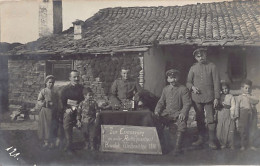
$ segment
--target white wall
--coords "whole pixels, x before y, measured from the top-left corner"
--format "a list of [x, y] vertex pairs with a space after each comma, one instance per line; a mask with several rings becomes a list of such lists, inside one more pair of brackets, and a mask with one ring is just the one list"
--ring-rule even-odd
[[165, 85], [165, 69], [166, 61], [162, 51], [160, 48], [152, 48], [144, 54], [144, 88], [148, 90], [157, 96], [161, 96], [161, 94], [162, 90]]

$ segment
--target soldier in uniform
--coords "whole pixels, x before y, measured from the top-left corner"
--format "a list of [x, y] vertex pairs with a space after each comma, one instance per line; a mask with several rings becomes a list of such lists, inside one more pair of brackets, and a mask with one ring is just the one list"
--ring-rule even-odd
[[138, 92], [142, 89], [138, 82], [131, 78], [129, 78], [129, 69], [122, 67], [121, 72], [121, 77], [115, 80], [112, 85], [111, 88], [111, 97], [112, 107], [116, 107], [121, 105], [125, 103], [123, 102], [131, 101], [136, 92]]
[[73, 132], [73, 128], [76, 124], [77, 118], [76, 120], [77, 114], [77, 107], [80, 102], [84, 100], [83, 90], [83, 86], [79, 84], [80, 79], [79, 76], [79, 72], [76, 70], [72, 70], [69, 77], [70, 81], [70, 84], [66, 85], [61, 91], [61, 97], [60, 95], [62, 108], [60, 113], [59, 116], [60, 121], [63, 126], [65, 136], [66, 140], [66, 145], [64, 150], [70, 152], [71, 152], [72, 136]]
[[[182, 149], [183, 133], [186, 131], [188, 114], [192, 103], [191, 102], [189, 91], [185, 86], [179, 84], [179, 76], [180, 74], [178, 70], [171, 69], [166, 72], [167, 80], [170, 84], [171, 85], [168, 85], [163, 89], [162, 94], [159, 100], [155, 109], [155, 114], [158, 118], [160, 123], [164, 124], [163, 125], [159, 125], [160, 127], [158, 129], [161, 137], [162, 136], [163, 136], [161, 132], [163, 131], [164, 126], [169, 126], [169, 131], [172, 139], [175, 133], [175, 125], [177, 125], [177, 137], [175, 149], [174, 154], [177, 155], [181, 153]], [[163, 139], [163, 137], [160, 138]]]
[[196, 114], [197, 127], [199, 133], [198, 140], [191, 145], [195, 146], [202, 145], [204, 141], [203, 140], [206, 129], [205, 124], [205, 119], [204, 108], [206, 112], [206, 118], [208, 126], [209, 140], [209, 147], [212, 149], [217, 149], [215, 142], [215, 130], [216, 126], [214, 118], [215, 112], [214, 108], [217, 107], [220, 96], [220, 84], [219, 75], [216, 66], [212, 63], [207, 61], [207, 50], [203, 48], [198, 48], [193, 53], [197, 62], [190, 69], [187, 80], [187, 86], [192, 92], [192, 96], [193, 104]]

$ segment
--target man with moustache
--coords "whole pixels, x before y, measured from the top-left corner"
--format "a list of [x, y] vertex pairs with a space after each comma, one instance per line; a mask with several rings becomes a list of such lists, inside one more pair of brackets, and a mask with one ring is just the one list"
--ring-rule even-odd
[[216, 136], [215, 135], [215, 129], [216, 127], [214, 115], [216, 114], [214, 108], [217, 107], [220, 96], [220, 86], [219, 75], [216, 66], [212, 63], [207, 61], [207, 49], [203, 48], [197, 48], [193, 53], [197, 62], [190, 69], [188, 75], [187, 82], [186, 86], [192, 91], [192, 96], [193, 104], [196, 114], [197, 127], [199, 133], [198, 140], [191, 145], [197, 146], [202, 145], [204, 142], [203, 138], [206, 131], [205, 122], [205, 116], [204, 111], [205, 109], [209, 136], [209, 147], [212, 149], [217, 149], [215, 141]]
[[175, 133], [175, 127], [177, 124], [177, 137], [174, 155], [178, 155], [182, 152], [182, 148], [183, 134], [186, 130], [187, 126], [187, 121], [188, 115], [191, 105], [191, 101], [189, 93], [189, 90], [184, 86], [179, 83], [180, 72], [177, 70], [173, 69], [166, 71], [167, 81], [169, 84], [163, 90], [160, 98], [155, 109], [155, 114], [158, 118], [159, 122], [163, 124], [164, 125], [159, 125], [159, 135], [163, 137], [162, 133], [164, 126], [168, 126], [171, 138], [173, 138]]
[[61, 102], [62, 108], [59, 116], [61, 124], [63, 124], [63, 127], [66, 140], [66, 145], [64, 149], [64, 150], [68, 152], [72, 152], [71, 145], [72, 145], [72, 141], [73, 127], [76, 125], [77, 107], [80, 102], [84, 100], [83, 90], [83, 86], [79, 84], [80, 79], [79, 72], [76, 70], [72, 70], [70, 73], [70, 78], [69, 76], [70, 83], [64, 87], [61, 91]]

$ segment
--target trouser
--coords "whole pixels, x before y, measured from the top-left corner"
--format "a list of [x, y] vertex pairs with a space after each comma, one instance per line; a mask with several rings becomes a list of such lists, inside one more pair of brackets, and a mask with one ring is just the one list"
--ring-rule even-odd
[[167, 126], [169, 127], [169, 131], [171, 139], [171, 141], [176, 133], [176, 126], [177, 128], [177, 133], [184, 133], [186, 131], [187, 127], [187, 120], [181, 121], [178, 118], [178, 117], [161, 116], [157, 118], [157, 124], [158, 134], [162, 144], [164, 144], [164, 136], [163, 131], [165, 126]]
[[66, 126], [68, 127], [64, 128], [64, 132], [66, 140], [65, 149], [71, 149], [72, 148], [71, 144], [72, 146], [72, 138], [73, 130], [73, 126]]
[[85, 141], [93, 144], [97, 136], [97, 126], [95, 122], [95, 118], [90, 118], [90, 119], [87, 123], [83, 123], [82, 132], [83, 132], [85, 137]]
[[245, 147], [247, 144], [248, 142], [249, 146], [254, 146], [255, 135], [257, 131], [257, 112], [256, 110], [246, 109], [241, 109], [239, 113], [239, 117], [238, 130], [240, 134], [241, 140], [241, 146]]
[[71, 149], [72, 142], [73, 136], [73, 127], [75, 126], [76, 122], [76, 118], [75, 113], [68, 113], [70, 114], [65, 113], [64, 116], [63, 121], [64, 135], [65, 133], [66, 142], [65, 149]]
[[[193, 102], [193, 104], [196, 114], [197, 127], [198, 129], [199, 135], [203, 136], [205, 133], [206, 132], [205, 119], [206, 118], [209, 131], [215, 132], [215, 130], [216, 126], [214, 117], [215, 113], [215, 111], [213, 107], [213, 102], [205, 103], [199, 103]], [[206, 116], [205, 118], [204, 110], [204, 108], [206, 112]]]

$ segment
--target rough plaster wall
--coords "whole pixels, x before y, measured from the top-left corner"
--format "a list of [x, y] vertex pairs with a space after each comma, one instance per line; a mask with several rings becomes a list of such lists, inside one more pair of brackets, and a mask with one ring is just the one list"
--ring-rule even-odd
[[161, 96], [161, 94], [162, 90], [166, 83], [165, 82], [165, 68], [166, 62], [165, 58], [161, 49], [157, 48], [151, 48], [149, 51], [144, 54], [144, 88], [157, 96]]

